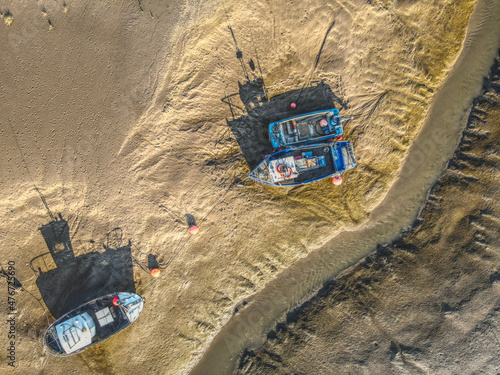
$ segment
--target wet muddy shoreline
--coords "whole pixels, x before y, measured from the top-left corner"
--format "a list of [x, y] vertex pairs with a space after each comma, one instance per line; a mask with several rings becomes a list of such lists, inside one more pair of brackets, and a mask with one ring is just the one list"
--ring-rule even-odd
[[[329, 372], [332, 367], [343, 373], [355, 369], [359, 373], [420, 373], [494, 371], [499, 365], [496, 355], [496, 344], [489, 345], [489, 335], [495, 342], [498, 328], [495, 323], [500, 303], [498, 288], [500, 257], [498, 245], [499, 222], [498, 189], [498, 168], [494, 154], [498, 155], [500, 95], [500, 61], [498, 56], [488, 78], [484, 82], [483, 93], [475, 99], [458, 147], [440, 178], [430, 191], [424, 207], [413, 225], [391, 244], [377, 247], [377, 251], [324, 285], [312, 298], [286, 315], [267, 336], [267, 342], [256, 351], [246, 351], [239, 362], [238, 374], [265, 373], [282, 374], [291, 372], [304, 373], [304, 369], [320, 374]], [[438, 347], [444, 358], [438, 358], [433, 347]], [[477, 346], [476, 351], [470, 352], [470, 342]]]
[[391, 188], [381, 204], [372, 212], [368, 221], [354, 232], [343, 232], [323, 247], [313, 252], [287, 269], [261, 291], [252, 297], [252, 301], [222, 328], [201, 360], [191, 373], [230, 373], [242, 351], [250, 347], [260, 346], [273, 325], [288, 309], [306, 298], [318, 286], [374, 251], [376, 246], [391, 241], [412, 224], [430, 188], [435, 182], [453, 153], [460, 139], [461, 131], [465, 125], [467, 110], [481, 89], [483, 77], [487, 76], [489, 69], [498, 49], [498, 2], [493, 3], [484, 1], [478, 3], [471, 17], [465, 42], [460, 55], [434, 99], [422, 129], [411, 148], [398, 179]]

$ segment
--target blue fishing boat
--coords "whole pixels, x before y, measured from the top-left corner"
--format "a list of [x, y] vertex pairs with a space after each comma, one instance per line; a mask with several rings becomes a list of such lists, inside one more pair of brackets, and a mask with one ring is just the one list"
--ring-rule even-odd
[[309, 143], [316, 143], [338, 137], [343, 134], [342, 122], [353, 118], [352, 117], [346, 118], [341, 117], [337, 108], [312, 112], [289, 118], [269, 124], [269, 137], [273, 147], [276, 149], [293, 145], [297, 145]]
[[137, 319], [143, 308], [145, 299], [134, 293], [124, 292], [120, 292], [103, 296], [86, 303], [67, 313], [52, 323], [46, 331], [43, 340], [45, 349], [49, 354], [60, 357], [65, 357], [80, 353], [87, 348], [103, 341], [127, 327]]
[[256, 181], [273, 186], [293, 186], [302, 185], [320, 180], [332, 176], [339, 179], [341, 172], [348, 170], [356, 166], [356, 160], [353, 149], [352, 144], [346, 141], [331, 143], [313, 144], [291, 147], [275, 152], [267, 156], [247, 177]]

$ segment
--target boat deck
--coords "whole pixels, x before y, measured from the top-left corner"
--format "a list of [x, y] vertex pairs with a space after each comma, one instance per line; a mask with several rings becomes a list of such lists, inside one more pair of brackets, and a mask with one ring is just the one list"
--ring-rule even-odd
[[[325, 128], [322, 128], [320, 124], [320, 120], [326, 118], [329, 120], [331, 116], [325, 116], [322, 114], [314, 116], [306, 117], [302, 119], [297, 121], [295, 126], [291, 126], [291, 122], [285, 122], [280, 124], [282, 127], [284, 133], [289, 140], [293, 142], [299, 142], [310, 139], [325, 136], [329, 134], [325, 132]], [[296, 132], [292, 129], [296, 126]]]
[[292, 120], [280, 122], [279, 125], [281, 135], [287, 144], [299, 143], [311, 139], [328, 136], [331, 133], [328, 127], [325, 128], [321, 127], [320, 122], [323, 119], [330, 121], [333, 115], [322, 113], [309, 116], [305, 116], [296, 120]]
[[340, 136], [343, 132], [341, 122], [346, 119], [339, 116], [339, 111], [333, 107], [332, 109], [308, 113], [275, 122], [269, 124], [269, 138], [274, 148], [278, 148], [288, 146], [293, 144], [310, 143], [314, 141], [319, 141]]

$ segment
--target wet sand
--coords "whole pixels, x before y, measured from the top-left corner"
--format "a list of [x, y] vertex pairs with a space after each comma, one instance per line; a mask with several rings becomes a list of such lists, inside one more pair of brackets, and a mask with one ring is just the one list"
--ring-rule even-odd
[[499, 275], [500, 255], [499, 240], [500, 226], [498, 147], [500, 136], [500, 61], [498, 57], [482, 92], [475, 100], [459, 145], [445, 171], [430, 192], [424, 209], [410, 230], [392, 244], [379, 247], [376, 252], [341, 276], [329, 282], [311, 299], [293, 311], [269, 333], [267, 343], [256, 352], [247, 352], [239, 364], [239, 374], [330, 374], [333, 368], [339, 373], [374, 374], [417, 374], [496, 373], [500, 365], [498, 357], [499, 333], [498, 314], [500, 303]]
[[[40, 299], [53, 285], [54, 295], [45, 301], [49, 308], [66, 299], [65, 287], [78, 288], [81, 278], [68, 285], [45, 276], [42, 284], [39, 275], [59, 275], [56, 261], [46, 254], [51, 248], [40, 229], [60, 213], [66, 221], [74, 264], [86, 278], [98, 271], [98, 279], [105, 276], [97, 262], [113, 259], [107, 252], [122, 249], [126, 262], [112, 265], [108, 288], [127, 274], [126, 286], [148, 295], [145, 311], [134, 325], [116, 337], [78, 356], [62, 360], [44, 355], [40, 340], [47, 323], [39, 303], [25, 292], [19, 295], [17, 363], [20, 371], [60, 373], [117, 372], [187, 373], [198, 362], [220, 330], [241, 309], [245, 302], [300, 259], [308, 256], [342, 231], [358, 229], [382, 201], [396, 179], [433, 100], [459, 54], [474, 0], [454, 4], [401, 2], [391, 3], [355, 1], [341, 3], [316, 1], [290, 6], [289, 2], [225, 2], [225, 8], [216, 1], [198, 3], [120, 2], [108, 5], [90, 2], [55, 2], [39, 7], [27, 1], [14, 2], [0, 25], [0, 54], [1, 205], [0, 238], [2, 264], [12, 259], [18, 266], [17, 275], [26, 290]], [[274, 116], [290, 115], [290, 100], [297, 100], [297, 112], [335, 104], [345, 116], [356, 116], [345, 128], [346, 138], [354, 143], [359, 166], [344, 176], [345, 184], [335, 190], [328, 181], [296, 189], [275, 190], [257, 185], [235, 186], [265, 150], [261, 127]], [[146, 269], [151, 255], [164, 270], [153, 291], [140, 289], [152, 280]], [[192, 238], [187, 231], [186, 214], [194, 215], [201, 232]], [[109, 241], [114, 228], [120, 228], [120, 241]], [[31, 270], [31, 261], [36, 258], [44, 268]], [[51, 249], [69, 248], [67, 239]], [[124, 363], [122, 359], [132, 354], [135, 361]], [[72, 274], [63, 266], [64, 275]]]

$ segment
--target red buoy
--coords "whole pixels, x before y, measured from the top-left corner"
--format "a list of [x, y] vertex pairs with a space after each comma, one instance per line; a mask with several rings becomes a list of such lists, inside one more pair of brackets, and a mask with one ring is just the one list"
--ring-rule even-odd
[[155, 278], [159, 277], [161, 272], [160, 269], [156, 268], [150, 270], [151, 274], [154, 278]]
[[332, 183], [337, 186], [341, 185], [342, 181], [342, 177], [339, 175], [337, 175], [332, 178]]
[[117, 301], [119, 301], [119, 297], [117, 296], [116, 295], [113, 299], [113, 305], [115, 306], [119, 306], [119, 302]]
[[343, 139], [342, 135], [340, 135], [337, 137], [337, 141], [339, 141]]
[[296, 103], [294, 102], [293, 101], [290, 105], [291, 108], [294, 109], [296, 108]]
[[189, 227], [189, 229], [190, 233], [194, 235], [198, 233], [199, 229], [196, 225], [193, 225]]

